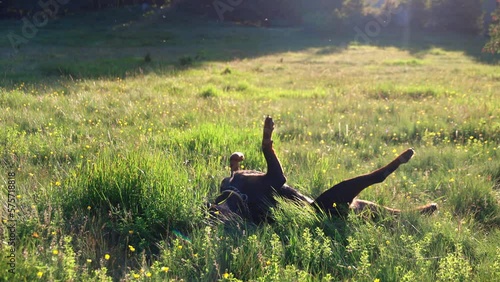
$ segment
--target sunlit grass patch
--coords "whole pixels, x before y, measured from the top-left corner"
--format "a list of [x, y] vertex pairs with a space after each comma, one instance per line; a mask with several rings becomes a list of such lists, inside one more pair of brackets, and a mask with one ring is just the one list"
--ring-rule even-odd
[[370, 89], [365, 90], [371, 98], [382, 99], [406, 99], [419, 100], [426, 99], [439, 98], [445, 96], [454, 95], [456, 91], [442, 89], [442, 87], [438, 86], [416, 85], [380, 84]]
[[[169, 236], [170, 230], [174, 229], [186, 233], [203, 220], [202, 208], [207, 189], [203, 187], [190, 184], [189, 164], [177, 157], [160, 154], [146, 156], [137, 152], [115, 155], [109, 152], [102, 152], [95, 162], [74, 170], [64, 183], [60, 184], [64, 192], [54, 195], [53, 201], [60, 201], [64, 218], [74, 223], [73, 231], [80, 235], [75, 244], [86, 253], [89, 258], [96, 259], [106, 251], [118, 259], [110, 263], [113, 267], [127, 260], [119, 254], [127, 250], [139, 254], [143, 252], [150, 255], [156, 252], [156, 243]], [[88, 245], [88, 241], [93, 241], [104, 248], [93, 255]], [[174, 172], [180, 165], [186, 170], [182, 175]], [[199, 208], [191, 211], [193, 204]], [[131, 260], [129, 264], [135, 264], [136, 260]], [[85, 213], [85, 218], [80, 217]]]
[[441, 56], [446, 55], [447, 52], [444, 50], [440, 48], [433, 48], [427, 51], [427, 53], [431, 55], [437, 56]]
[[391, 66], [408, 66], [412, 67], [416, 66], [420, 66], [424, 64], [424, 62], [423, 60], [415, 59], [409, 59], [405, 60], [401, 59], [399, 60], [388, 60], [383, 62], [383, 64]]
[[201, 91], [199, 95], [204, 98], [216, 97], [219, 96], [219, 91], [215, 86], [211, 85], [207, 86], [205, 86]]

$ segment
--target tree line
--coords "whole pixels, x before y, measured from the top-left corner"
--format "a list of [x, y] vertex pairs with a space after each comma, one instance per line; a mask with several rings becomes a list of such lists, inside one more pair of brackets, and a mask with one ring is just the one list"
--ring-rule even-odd
[[185, 0], [178, 4], [193, 14], [201, 14], [211, 17], [233, 21], [261, 22], [272, 25], [302, 25], [324, 29], [342, 29], [348, 26], [352, 26], [366, 21], [369, 17], [390, 13], [396, 15], [389, 24], [408, 25], [418, 28], [425, 29], [478, 33], [488, 28], [484, 21], [493, 11], [496, 5], [496, 0], [333, 0], [329, 1], [319, 0], [195, 0]]
[[221, 21], [230, 21], [263, 26], [303, 26], [308, 28], [338, 32], [360, 25], [376, 17], [386, 17], [384, 24], [391, 25], [403, 25], [423, 29], [472, 33], [478, 33], [488, 31], [490, 21], [485, 21], [499, 4], [497, 0], [322, 0], [78, 0], [2, 0], [0, 6], [0, 18], [14, 17], [19, 18], [32, 15], [38, 11], [48, 10], [48, 15], [53, 15], [55, 5], [57, 9], [57, 16], [79, 12], [92, 11], [134, 5], [145, 7], [151, 7], [170, 6], [172, 11], [187, 14], [191, 16], [202, 16]]
[[42, 9], [50, 9], [55, 6], [63, 8], [58, 11], [58, 15], [63, 15], [78, 12], [94, 11], [112, 8], [117, 8], [129, 6], [146, 4], [152, 6], [159, 6], [168, 5], [173, 1], [169, 0], [2, 0], [0, 3], [0, 18], [21, 18], [25, 16], [31, 16]]

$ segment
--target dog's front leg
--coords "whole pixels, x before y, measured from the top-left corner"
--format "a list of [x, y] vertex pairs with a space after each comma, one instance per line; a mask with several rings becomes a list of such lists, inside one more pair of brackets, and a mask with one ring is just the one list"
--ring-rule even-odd
[[263, 133], [262, 148], [263, 153], [267, 163], [267, 170], [266, 177], [269, 181], [269, 185], [276, 189], [282, 188], [280, 187], [285, 184], [286, 180], [281, 164], [276, 155], [273, 148], [272, 134], [274, 129], [274, 123], [273, 119], [269, 116], [267, 116], [264, 123]]

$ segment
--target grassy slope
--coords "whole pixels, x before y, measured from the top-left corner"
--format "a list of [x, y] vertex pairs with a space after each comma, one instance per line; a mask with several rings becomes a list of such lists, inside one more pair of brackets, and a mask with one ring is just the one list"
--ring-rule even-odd
[[[349, 38], [307, 34], [295, 29], [261, 29], [206, 23], [199, 26], [154, 16], [143, 18], [122, 10], [124, 22], [110, 22], [101, 14], [52, 22], [15, 55], [6, 41], [0, 43], [1, 86], [0, 90], [2, 159], [1, 175], [5, 188], [9, 170], [17, 173], [16, 279], [28, 281], [41, 276], [42, 280], [133, 279], [240, 280], [354, 280], [358, 281], [461, 280], [492, 281], [500, 276], [500, 209], [499, 205], [500, 75], [498, 63], [484, 63], [486, 59], [469, 51], [481, 47], [481, 42], [460, 38], [417, 34], [408, 41], [400, 41], [397, 36], [381, 36], [370, 46], [352, 44], [346, 48], [335, 47]], [[227, 228], [207, 224], [202, 206], [216, 195], [219, 181], [228, 174], [227, 159], [232, 151], [242, 151], [246, 154], [245, 168], [265, 169], [265, 162], [259, 150], [262, 120], [267, 113], [276, 118], [276, 148], [291, 184], [313, 197], [339, 181], [371, 170], [387, 162], [407, 147], [415, 147], [416, 157], [385, 182], [363, 192], [362, 198], [405, 209], [436, 200], [442, 211], [428, 219], [410, 213], [396, 220], [388, 218], [373, 224], [352, 216], [344, 223], [283, 203], [286, 209], [276, 210], [276, 224]], [[0, 37], [19, 28], [17, 23], [7, 22]], [[0, 262], [6, 265], [9, 249], [3, 247]], [[1, 279], [12, 279], [11, 273], [1, 272]], [[1, 203], [7, 203], [7, 192], [0, 194]], [[3, 224], [4, 239], [10, 233]], [[149, 52], [152, 62], [143, 60]], [[85, 22], [75, 29], [74, 22]]]

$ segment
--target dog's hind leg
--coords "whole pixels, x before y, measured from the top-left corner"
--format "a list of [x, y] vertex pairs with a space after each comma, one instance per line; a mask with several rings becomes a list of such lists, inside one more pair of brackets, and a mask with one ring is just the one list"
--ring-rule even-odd
[[346, 180], [339, 183], [323, 193], [315, 201], [316, 205], [323, 210], [330, 211], [333, 209], [337, 210], [340, 208], [347, 211], [347, 207], [361, 191], [370, 186], [384, 181], [388, 175], [395, 171], [400, 165], [409, 161], [415, 152], [411, 149], [408, 149], [387, 165], [370, 173]]
[[434, 212], [438, 210], [438, 205], [435, 203], [431, 203], [426, 205], [418, 207], [416, 210], [420, 212], [422, 214], [426, 215], [430, 215], [434, 213]]
[[[401, 210], [388, 207], [379, 205], [370, 201], [363, 200], [359, 199], [354, 199], [352, 203], [350, 204], [349, 208], [353, 210], [357, 214], [361, 213], [366, 210], [370, 211], [372, 215], [377, 215], [381, 212], [386, 212], [392, 215], [398, 215], [406, 211], [401, 211]], [[435, 203], [431, 203], [426, 205], [415, 208], [414, 211], [418, 211], [421, 214], [426, 215], [430, 215], [434, 213], [434, 212], [438, 210], [438, 205]]]
[[353, 210], [354, 212], [358, 214], [363, 212], [364, 211], [369, 210], [372, 215], [377, 215], [381, 211], [385, 211], [393, 215], [397, 215], [401, 213], [401, 210], [387, 207], [379, 205], [373, 202], [364, 200], [356, 199], [355, 198], [351, 204], [350, 204], [349, 208]]

